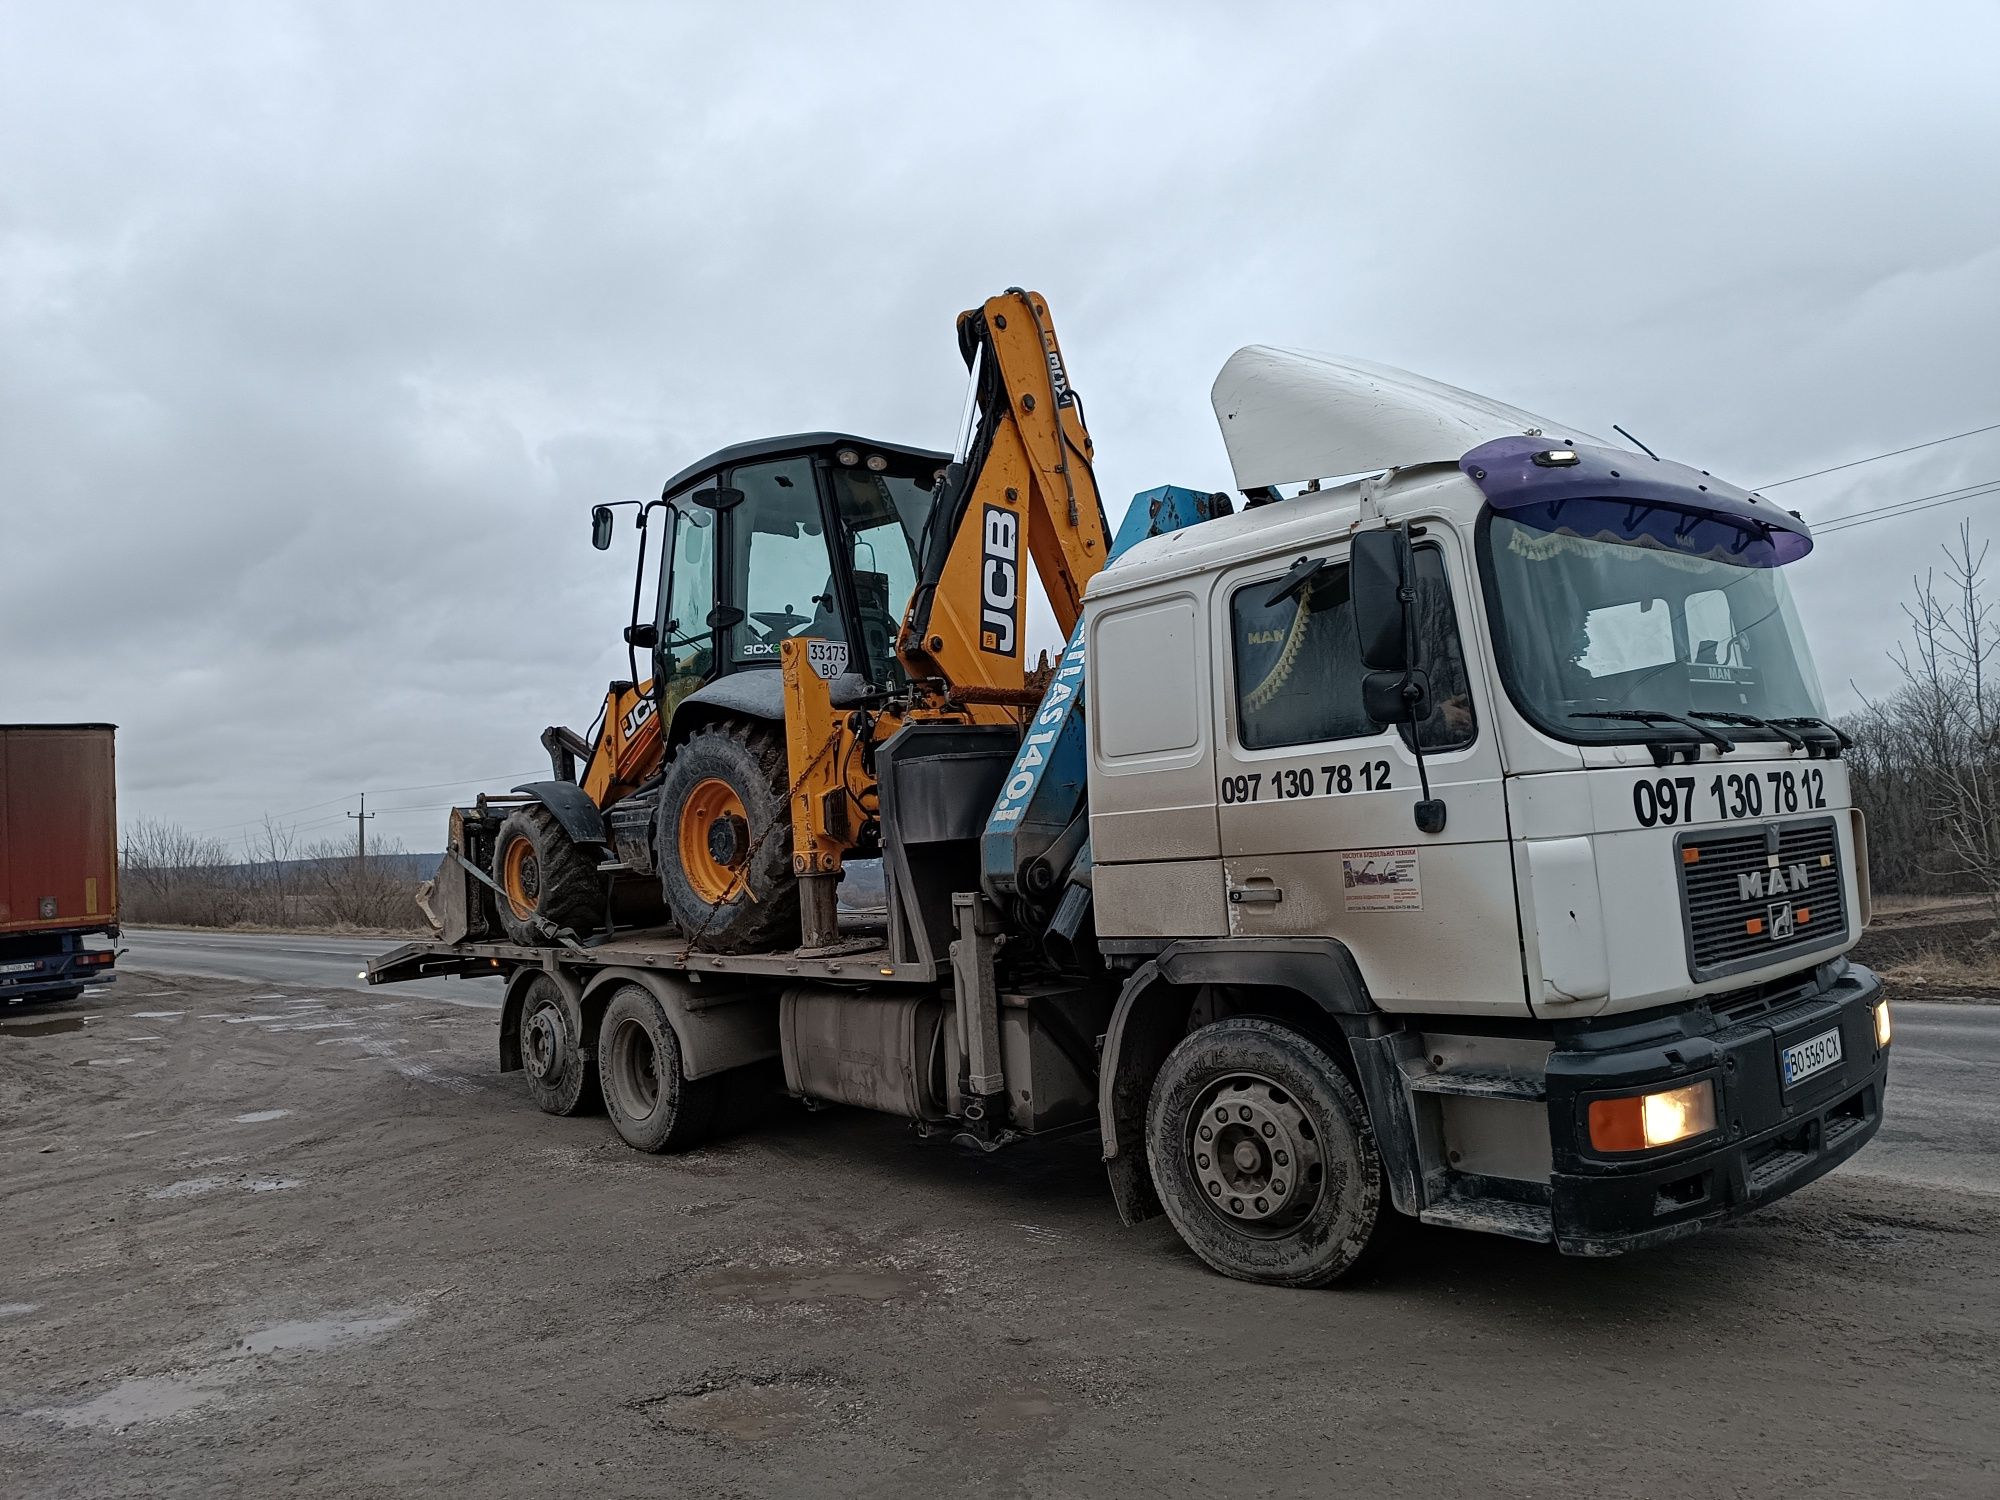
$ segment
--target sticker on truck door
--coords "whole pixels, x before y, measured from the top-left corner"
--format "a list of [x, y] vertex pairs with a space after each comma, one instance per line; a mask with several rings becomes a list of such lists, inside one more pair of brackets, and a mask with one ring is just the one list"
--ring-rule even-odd
[[1349, 911], [1399, 911], [1418, 912], [1422, 910], [1419, 852], [1414, 848], [1348, 851], [1342, 857], [1342, 873], [1344, 888], [1344, 910]]

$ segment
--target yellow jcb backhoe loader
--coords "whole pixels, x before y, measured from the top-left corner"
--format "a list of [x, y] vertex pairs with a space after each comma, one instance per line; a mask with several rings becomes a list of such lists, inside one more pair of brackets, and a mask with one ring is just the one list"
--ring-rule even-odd
[[[632, 675], [611, 685], [593, 736], [546, 730], [553, 776], [454, 814], [449, 855], [491, 878], [498, 921], [515, 943], [575, 943], [613, 924], [658, 922], [661, 904], [693, 948], [740, 953], [836, 946], [835, 893], [846, 859], [879, 853], [882, 811], [876, 754], [905, 723], [1018, 723], [1042, 695], [1026, 661], [1024, 562], [1032, 560], [1061, 631], [1074, 628], [1087, 582], [1104, 564], [1109, 540], [1081, 404], [1069, 380], [1044, 298], [1015, 288], [959, 316], [958, 337], [972, 380], [959, 445], [952, 455], [824, 431], [738, 444], [689, 465], [637, 511], [641, 540], [628, 641]], [[448, 938], [480, 934], [484, 913], [476, 903], [439, 916]], [[659, 532], [657, 609], [641, 618], [649, 538]], [[593, 511], [593, 545], [610, 547], [617, 513], [603, 505]]]

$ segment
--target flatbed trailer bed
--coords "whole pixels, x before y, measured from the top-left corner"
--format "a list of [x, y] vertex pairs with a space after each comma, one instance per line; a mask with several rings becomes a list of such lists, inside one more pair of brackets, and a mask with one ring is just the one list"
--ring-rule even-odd
[[675, 972], [723, 974], [782, 981], [866, 982], [872, 985], [936, 986], [948, 971], [948, 964], [899, 963], [880, 937], [858, 938], [831, 950], [732, 955], [693, 949], [680, 934], [669, 928], [624, 933], [573, 948], [532, 946], [503, 942], [464, 942], [422, 941], [405, 944], [369, 962], [364, 974], [371, 986], [420, 978], [487, 975], [527, 966], [554, 972], [573, 970], [585, 977], [591, 971], [617, 967]]

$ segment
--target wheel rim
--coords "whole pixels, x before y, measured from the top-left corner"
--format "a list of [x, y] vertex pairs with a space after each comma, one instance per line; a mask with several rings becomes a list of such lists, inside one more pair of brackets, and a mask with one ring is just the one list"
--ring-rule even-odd
[[538, 908], [541, 891], [539, 861], [532, 843], [524, 838], [517, 838], [508, 844], [502, 856], [501, 884], [508, 903], [517, 917], [525, 919], [534, 915]]
[[748, 859], [748, 816], [742, 799], [730, 782], [712, 776], [697, 783], [684, 803], [677, 832], [677, 849], [680, 865], [690, 887], [700, 899], [715, 905], [734, 895], [741, 884], [741, 873]]
[[627, 1115], [636, 1119], [646, 1118], [654, 1112], [660, 1097], [659, 1059], [652, 1037], [640, 1022], [628, 1019], [620, 1023], [613, 1036], [611, 1071], [614, 1087]]
[[1236, 1232], [1267, 1238], [1285, 1234], [1311, 1215], [1326, 1187], [1320, 1130], [1298, 1099], [1270, 1079], [1256, 1073], [1233, 1073], [1208, 1085], [1190, 1116], [1186, 1142], [1187, 1163], [1209, 1209]]
[[560, 1079], [567, 1066], [567, 1033], [560, 1010], [554, 1003], [544, 1002], [535, 1006], [524, 1019], [522, 1030], [522, 1060], [524, 1068], [539, 1083], [552, 1086]]

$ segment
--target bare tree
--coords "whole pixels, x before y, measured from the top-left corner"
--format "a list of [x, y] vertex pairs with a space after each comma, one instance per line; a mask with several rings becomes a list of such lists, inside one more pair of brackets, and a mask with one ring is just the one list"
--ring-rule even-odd
[[1970, 891], [1985, 895], [2000, 917], [2000, 720], [1987, 679], [2000, 638], [1986, 589], [1987, 543], [1976, 543], [1966, 522], [1953, 546], [1946, 546], [1942, 580], [1935, 571], [1912, 583], [1912, 598], [1903, 607], [1910, 624], [1910, 639], [1890, 652], [1903, 684], [1884, 701], [1869, 704], [1850, 726], [1857, 740], [1852, 768], [1857, 799], [1871, 817], [1871, 850], [1879, 880], [1885, 889]]

